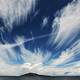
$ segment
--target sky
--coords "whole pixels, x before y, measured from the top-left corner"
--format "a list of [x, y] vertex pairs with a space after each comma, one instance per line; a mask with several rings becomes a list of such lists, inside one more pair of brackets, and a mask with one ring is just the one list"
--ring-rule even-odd
[[[8, 72], [8, 75], [14, 75], [13, 73], [15, 73], [15, 75], [19, 75], [25, 74], [30, 72], [39, 74], [44, 75], [48, 75], [52, 76], [59, 75], [80, 75], [80, 13], [79, 15], [80, 9], [80, 1], [78, 0], [16, 0], [12, 1], [8, 0], [0, 0], [0, 44], [0, 62], [1, 62], [0, 66], [0, 70], [2, 70], [2, 72], [0, 72], [0, 75], [6, 75], [7, 71], [5, 67], [2, 66], [8, 66], [7, 68], [11, 70], [11, 72]], [[20, 70], [16, 71], [18, 67], [19, 69]], [[36, 68], [37, 70], [37, 71], [35, 70]]]

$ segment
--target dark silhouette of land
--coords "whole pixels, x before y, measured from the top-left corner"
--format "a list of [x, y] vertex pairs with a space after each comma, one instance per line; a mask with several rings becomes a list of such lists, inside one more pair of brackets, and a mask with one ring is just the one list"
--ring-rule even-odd
[[52, 77], [48, 76], [42, 76], [35, 74], [30, 73], [30, 74], [23, 75], [19, 77], [13, 76], [15, 77], [11, 76], [0, 76], [0, 80], [80, 80], [80, 77], [78, 76], [72, 76], [74, 77], [70, 76], [56, 76]]

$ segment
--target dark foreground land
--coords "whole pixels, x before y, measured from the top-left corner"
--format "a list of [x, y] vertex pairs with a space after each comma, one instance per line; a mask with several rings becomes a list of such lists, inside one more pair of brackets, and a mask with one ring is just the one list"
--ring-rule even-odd
[[80, 77], [78, 76], [70, 77], [72, 76], [67, 77], [69, 76], [65, 77], [66, 76], [62, 77], [59, 76], [55, 77], [51, 77], [45, 76], [41, 76], [34, 74], [28, 74], [23, 76], [17, 77], [5, 77], [7, 76], [3, 77], [1, 75], [0, 80], [80, 80]]

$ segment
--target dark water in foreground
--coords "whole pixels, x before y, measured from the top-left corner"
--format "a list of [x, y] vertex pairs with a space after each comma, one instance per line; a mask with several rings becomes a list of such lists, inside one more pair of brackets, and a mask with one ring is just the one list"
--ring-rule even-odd
[[0, 80], [80, 80], [80, 77], [79, 76], [77, 77], [78, 76], [74, 77], [58, 77], [60, 76], [56, 77], [50, 77], [44, 76], [40, 76], [33, 74], [30, 74], [26, 75], [18, 77], [0, 77]]

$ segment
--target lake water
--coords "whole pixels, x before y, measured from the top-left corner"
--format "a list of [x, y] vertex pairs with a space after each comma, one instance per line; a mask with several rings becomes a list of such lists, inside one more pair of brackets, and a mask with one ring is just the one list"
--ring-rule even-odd
[[0, 77], [0, 80], [80, 80], [80, 77], [75, 76], [77, 77], [50, 77], [44, 76], [32, 75], [23, 75], [25, 76], [15, 77]]

